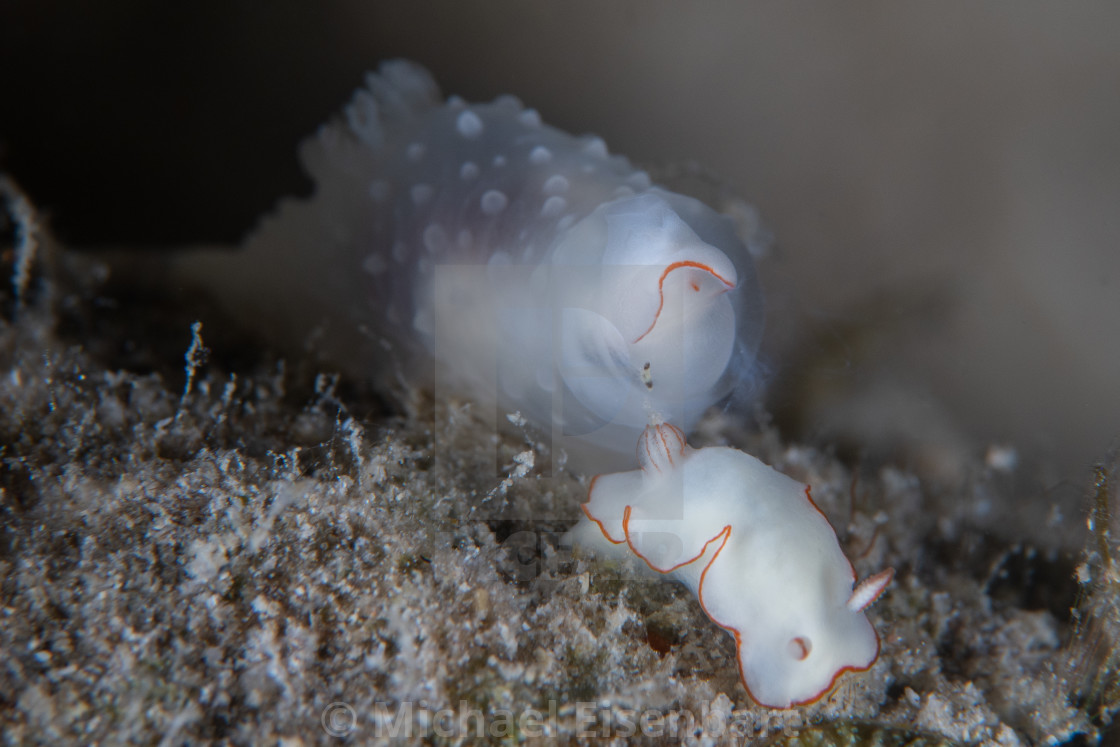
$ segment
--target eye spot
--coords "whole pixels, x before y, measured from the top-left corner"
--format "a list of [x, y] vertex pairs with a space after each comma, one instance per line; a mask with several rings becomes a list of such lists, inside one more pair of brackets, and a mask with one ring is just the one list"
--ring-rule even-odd
[[787, 647], [787, 651], [791, 658], [801, 661], [805, 660], [810, 654], [812, 647], [811, 641], [807, 638], [803, 637], [795, 637], [788, 642]]
[[693, 281], [692, 280], [691, 285], [692, 289], [696, 292], [699, 292], [700, 288], [699, 282]]

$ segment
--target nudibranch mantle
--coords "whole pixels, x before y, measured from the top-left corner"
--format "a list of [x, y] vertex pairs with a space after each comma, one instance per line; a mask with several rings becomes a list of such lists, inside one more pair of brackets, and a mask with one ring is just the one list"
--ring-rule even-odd
[[627, 549], [655, 570], [682, 582], [696, 595], [708, 617], [734, 635], [742, 681], [753, 699], [766, 707], [783, 708], [813, 702], [829, 691], [843, 672], [868, 669], [878, 656], [879, 638], [863, 611], [883, 592], [894, 572], [889, 569], [867, 579], [853, 590], [855, 574], [826, 518], [811, 500], [809, 488], [741, 451], [724, 447], [689, 448], [681, 431], [668, 423], [647, 426], [638, 444], [640, 470], [596, 476], [583, 509], [586, 516], [573, 532], [576, 542], [596, 548]]
[[529, 422], [552, 431], [554, 452], [567, 451], [575, 468], [601, 467], [605, 460], [579, 458], [613, 453], [610, 466], [624, 465], [651, 412], [690, 431], [706, 409], [732, 393], [751, 389], [763, 316], [761, 296], [751, 259], [731, 220], [690, 197], [665, 190], [594, 136], [574, 136], [548, 125], [511, 95], [478, 104], [443, 95], [426, 69], [397, 59], [370, 75], [342, 112], [301, 145], [300, 158], [316, 189], [307, 199], [287, 200], [250, 236], [243, 251], [185, 261], [180, 269], [214, 292], [219, 301], [284, 344], [313, 338], [315, 351], [358, 377], [450, 387], [480, 403], [522, 413]]

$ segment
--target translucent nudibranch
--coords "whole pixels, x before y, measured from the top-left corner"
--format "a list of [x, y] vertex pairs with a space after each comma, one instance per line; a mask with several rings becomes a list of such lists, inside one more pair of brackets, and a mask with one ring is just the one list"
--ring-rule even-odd
[[882, 593], [894, 573], [889, 569], [868, 578], [853, 589], [855, 574], [826, 518], [811, 500], [808, 487], [738, 450], [724, 447], [689, 448], [682, 431], [666, 423], [647, 427], [638, 444], [639, 470], [595, 477], [584, 508], [585, 516], [573, 531], [576, 542], [610, 554], [633, 553], [653, 570], [683, 582], [698, 598], [707, 616], [734, 636], [741, 678], [751, 697], [764, 706], [782, 708], [813, 702], [831, 690], [841, 673], [868, 669], [878, 656], [879, 638], [863, 611]]
[[314, 330], [330, 360], [368, 378], [379, 369], [416, 380], [432, 370], [431, 362], [464, 393], [523, 415], [551, 432], [560, 449], [629, 453], [652, 411], [689, 431], [706, 409], [752, 378], [762, 319], [761, 297], [750, 258], [731, 221], [698, 201], [651, 184], [649, 176], [592, 136], [576, 137], [542, 123], [538, 114], [508, 95], [484, 105], [441, 96], [429, 73], [413, 63], [393, 60], [368, 77], [339, 118], [321, 127], [301, 148], [301, 158], [316, 187], [310, 199], [288, 201], [255, 232], [242, 252], [188, 268], [240, 314], [256, 315], [290, 338]]

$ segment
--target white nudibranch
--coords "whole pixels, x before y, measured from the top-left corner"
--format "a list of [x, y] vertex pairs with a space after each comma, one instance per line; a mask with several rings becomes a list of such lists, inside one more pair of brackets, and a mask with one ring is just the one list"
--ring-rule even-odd
[[646, 427], [638, 445], [639, 470], [598, 476], [593, 480], [582, 520], [572, 532], [576, 542], [611, 555], [630, 551], [652, 569], [683, 583], [696, 595], [707, 616], [734, 636], [742, 680], [752, 698], [764, 706], [781, 708], [811, 703], [831, 690], [840, 674], [869, 668], [878, 656], [879, 639], [863, 610], [881, 594], [893, 575], [891, 568], [868, 578], [853, 589], [855, 574], [826, 518], [811, 500], [809, 488], [740, 451], [725, 447], [689, 448], [681, 430], [665, 423]]
[[580, 455], [628, 454], [652, 412], [690, 431], [705, 410], [736, 389], [750, 389], [762, 319], [761, 297], [751, 260], [731, 221], [694, 199], [651, 185], [648, 175], [592, 137], [575, 137], [542, 123], [538, 114], [507, 95], [487, 104], [469, 104], [454, 96], [444, 101], [428, 72], [413, 63], [393, 60], [369, 76], [340, 116], [301, 146], [301, 160], [314, 181], [315, 193], [306, 200], [288, 200], [254, 232], [243, 251], [205, 263], [195, 258], [181, 269], [210, 286], [240, 317], [252, 317], [286, 341], [301, 341], [314, 330], [317, 350], [335, 364], [365, 378], [389, 376], [433, 384], [432, 359], [439, 365], [439, 382], [476, 401], [519, 413], [552, 433], [554, 450], [571, 453], [577, 469], [596, 462]]
[[315, 186], [310, 198], [284, 201], [236, 253], [192, 256], [176, 263], [179, 274], [207, 286], [228, 309], [282, 343], [313, 343], [309, 348], [357, 377], [435, 385], [490, 407], [517, 412], [552, 436], [553, 453], [567, 452], [575, 468], [621, 463], [639, 437], [641, 470], [597, 477], [575, 535], [581, 541], [628, 548], [651, 567], [688, 584], [712, 619], [735, 634], [743, 680], [756, 701], [778, 707], [810, 701], [827, 691], [840, 672], [871, 666], [879, 641], [862, 611], [890, 580], [889, 570], [852, 589], [854, 574], [827, 522], [808, 497], [808, 489], [739, 451], [723, 448], [690, 449], [684, 441], [705, 410], [735, 391], [751, 390], [762, 320], [761, 296], [750, 257], [731, 220], [691, 198], [661, 188], [595, 137], [575, 137], [542, 123], [538, 114], [508, 95], [482, 105], [442, 96], [429, 74], [416, 64], [394, 60], [369, 76], [339, 117], [301, 145], [300, 157]]

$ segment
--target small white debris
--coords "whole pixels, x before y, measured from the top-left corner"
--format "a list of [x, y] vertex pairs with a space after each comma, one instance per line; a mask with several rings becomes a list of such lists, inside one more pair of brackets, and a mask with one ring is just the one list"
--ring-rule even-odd
[[511, 473], [511, 477], [516, 477], [518, 478], [526, 476], [533, 468], [535, 461], [535, 456], [533, 450], [525, 450], [514, 457], [515, 466]]
[[1018, 461], [1018, 456], [1017, 451], [1014, 447], [1006, 445], [990, 445], [987, 450], [985, 456], [985, 463], [991, 469], [999, 472], [1010, 473], [1016, 469]]
[[192, 390], [197, 371], [204, 361], [208, 351], [203, 345], [201, 334], [202, 323], [196, 320], [191, 327], [192, 340], [185, 354], [185, 364], [186, 380], [176, 416], [176, 421], [180, 417]]

